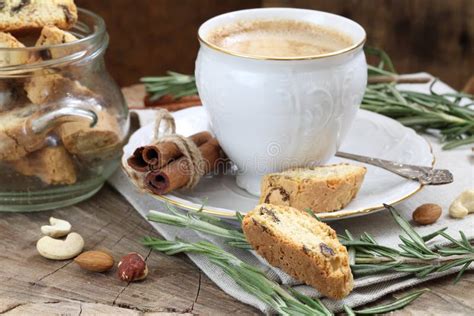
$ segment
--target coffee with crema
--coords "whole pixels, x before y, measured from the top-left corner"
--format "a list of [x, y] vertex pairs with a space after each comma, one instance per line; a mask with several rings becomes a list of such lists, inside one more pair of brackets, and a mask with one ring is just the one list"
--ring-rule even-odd
[[207, 35], [206, 40], [212, 44], [230, 52], [243, 55], [259, 57], [267, 57], [271, 58], [317, 56], [341, 50], [352, 45], [352, 41], [350, 37], [333, 29], [306, 22], [290, 20], [249, 20], [247, 21], [241, 21], [214, 29]]

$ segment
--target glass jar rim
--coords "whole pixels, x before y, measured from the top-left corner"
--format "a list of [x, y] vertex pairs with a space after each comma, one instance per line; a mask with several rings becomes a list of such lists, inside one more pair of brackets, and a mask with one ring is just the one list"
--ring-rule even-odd
[[[108, 45], [108, 37], [104, 20], [98, 15], [86, 9], [78, 8], [79, 16], [78, 21], [68, 31], [79, 39], [70, 42], [51, 45], [8, 48], [0, 48], [0, 56], [4, 55], [13, 60], [18, 60], [15, 62], [0, 66], [0, 78], [28, 76], [38, 70], [55, 68], [59, 69], [63, 67], [81, 62], [85, 62], [93, 60], [97, 57], [103, 55]], [[35, 56], [41, 57], [45, 51], [49, 51], [49, 58], [35, 58]]]
[[[56, 44], [40, 46], [16, 47], [0, 47], [0, 52], [32, 52], [44, 50], [49, 49], [62, 48], [60, 49], [81, 45], [87, 42], [93, 42], [98, 39], [102, 38], [105, 34], [106, 28], [105, 22], [102, 17], [95, 13], [89, 10], [82, 8], [78, 8], [78, 14], [79, 18], [75, 25], [80, 27], [84, 30], [84, 24], [81, 20], [81, 17], [85, 17], [89, 18], [93, 22], [91, 26], [93, 27], [91, 32], [85, 36], [80, 38], [77, 40], [72, 42]], [[87, 29], [90, 26], [85, 26]]]

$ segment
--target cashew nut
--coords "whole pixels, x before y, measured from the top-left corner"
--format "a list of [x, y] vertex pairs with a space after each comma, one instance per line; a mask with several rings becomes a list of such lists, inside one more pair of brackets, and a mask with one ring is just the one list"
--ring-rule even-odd
[[55, 239], [49, 236], [45, 236], [38, 240], [36, 246], [38, 251], [40, 255], [46, 258], [56, 260], [64, 260], [72, 258], [76, 256], [81, 253], [84, 246], [84, 241], [82, 237], [77, 233], [74, 232], [67, 235], [66, 239]]
[[64, 220], [59, 219], [52, 217], [49, 218], [50, 225], [45, 225], [41, 227], [41, 232], [45, 235], [56, 238], [66, 236], [71, 230], [71, 224], [68, 222]]
[[450, 216], [454, 218], [463, 218], [470, 213], [474, 213], [474, 189], [470, 189], [463, 192], [454, 200], [450, 206], [449, 211]]

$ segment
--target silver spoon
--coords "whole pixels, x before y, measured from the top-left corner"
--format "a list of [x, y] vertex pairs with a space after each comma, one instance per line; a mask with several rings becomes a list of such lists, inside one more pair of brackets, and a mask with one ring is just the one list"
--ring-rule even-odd
[[353, 160], [373, 165], [384, 169], [406, 178], [419, 181], [422, 185], [435, 185], [448, 184], [453, 182], [453, 175], [449, 170], [443, 169], [435, 169], [428, 167], [413, 165], [399, 163], [382, 159], [369, 157], [353, 154], [342, 152], [337, 152], [336, 156]]

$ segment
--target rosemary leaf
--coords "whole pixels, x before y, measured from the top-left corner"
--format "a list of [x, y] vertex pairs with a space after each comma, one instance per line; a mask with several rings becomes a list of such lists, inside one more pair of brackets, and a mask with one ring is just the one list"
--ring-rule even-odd
[[242, 224], [244, 216], [239, 212], [238, 213], [237, 211], [235, 215], [239, 223]]
[[429, 274], [436, 271], [437, 269], [437, 267], [435, 266], [428, 266], [423, 269], [423, 270], [416, 273], [415, 274], [416, 277], [420, 279], [422, 279], [424, 278]]
[[398, 263], [394, 262], [396, 263], [378, 264], [377, 265], [371, 264], [366, 264], [368, 265], [360, 264], [356, 264], [355, 266], [351, 266], [351, 269], [354, 274], [359, 275], [370, 275], [380, 273], [385, 271], [390, 270], [398, 266]]
[[326, 315], [330, 316], [332, 314], [321, 301], [317, 298], [310, 298], [307, 296], [303, 295], [299, 292], [290, 287], [288, 287], [288, 291], [298, 299], [303, 302], [307, 305], [315, 309], [319, 310]]
[[423, 236], [422, 235], [422, 239], [425, 241], [423, 242], [427, 242], [433, 239], [438, 236], [441, 232], [443, 232], [448, 228], [446, 227], [443, 228], [427, 235]]
[[463, 265], [467, 263], [471, 264], [474, 260], [474, 258], [463, 258], [465, 259], [461, 259], [450, 262], [443, 265], [437, 269], [437, 272], [443, 272], [458, 266]]
[[353, 309], [346, 305], [343, 306], [345, 311], [348, 316], [356, 316], [355, 311], [354, 313]]
[[354, 311], [356, 315], [366, 315], [381, 314], [388, 313], [392, 311], [400, 309], [406, 306], [415, 300], [420, 296], [429, 291], [429, 289], [424, 289], [415, 291], [400, 298], [391, 303], [370, 308], [359, 310]]
[[454, 284], [458, 283], [461, 277], [472, 262], [472, 261], [470, 262], [466, 262], [459, 272], [458, 273], [456, 277], [453, 282]]
[[395, 268], [396, 271], [401, 272], [416, 273], [424, 271], [431, 266], [429, 264], [427, 265], [419, 265], [421, 266], [413, 265], [403, 265]]
[[392, 216], [402, 229], [412, 240], [416, 245], [418, 247], [426, 253], [434, 255], [434, 254], [426, 245], [424, 241], [420, 236], [407, 221], [400, 216], [392, 206], [385, 204], [384, 203], [384, 207], [390, 211], [392, 215]]
[[382, 62], [383, 66], [384, 67], [378, 69], [382, 69], [385, 68], [388, 73], [392, 74], [396, 74], [396, 72], [390, 57], [389, 56], [386, 52], [380, 49], [374, 47], [366, 46], [364, 48], [364, 52], [369, 55], [373, 55], [379, 57]]
[[[466, 245], [462, 242], [456, 240], [444, 232], [442, 232], [439, 234], [454, 244], [460, 247], [461, 248], [465, 249], [467, 251], [472, 251], [472, 247], [470, 245]], [[464, 237], [465, 239], [465, 236]]]

